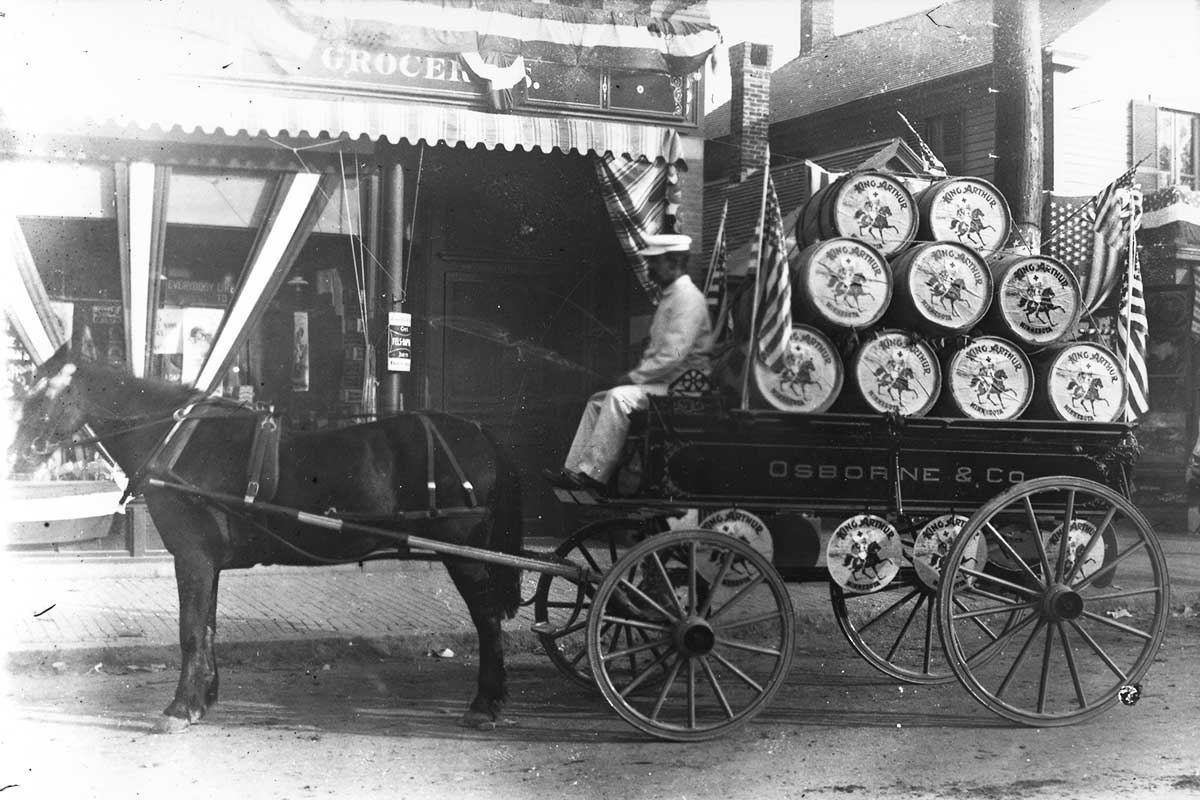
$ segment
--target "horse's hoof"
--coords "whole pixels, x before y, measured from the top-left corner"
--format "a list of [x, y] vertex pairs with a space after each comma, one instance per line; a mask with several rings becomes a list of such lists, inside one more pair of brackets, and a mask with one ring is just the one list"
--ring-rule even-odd
[[493, 731], [500, 727], [509, 727], [517, 725], [515, 720], [499, 717], [493, 717], [482, 712], [474, 711], [467, 711], [459, 721], [461, 726], [481, 731]]
[[153, 730], [154, 733], [163, 734], [172, 734], [181, 733], [185, 731], [190, 727], [192, 723], [185, 719], [167, 715], [161, 715], [155, 723]]

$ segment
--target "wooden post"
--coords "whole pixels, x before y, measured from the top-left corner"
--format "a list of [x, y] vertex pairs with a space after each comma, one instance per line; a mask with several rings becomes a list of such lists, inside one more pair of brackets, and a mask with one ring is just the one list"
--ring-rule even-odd
[[[404, 178], [402, 165], [397, 161], [384, 167], [382, 208], [384, 213], [382, 263], [386, 269], [386, 276], [382, 290], [381, 325], [387, 326], [387, 312], [402, 308], [399, 304], [402, 298], [405, 271], [412, 267], [405, 260], [405, 249]], [[377, 369], [380, 376], [378, 406], [380, 415], [394, 414], [404, 410], [405, 404], [403, 393], [404, 387], [401, 374], [386, 370], [387, 349], [385, 344], [377, 355]]]
[[1038, 0], [995, 0], [993, 8], [994, 35], [993, 46], [993, 87], [996, 91], [996, 130], [994, 183], [1009, 203], [1013, 215], [1014, 233], [1009, 245], [1027, 244], [1036, 253], [1040, 248], [1043, 170], [1043, 127], [1041, 31]]

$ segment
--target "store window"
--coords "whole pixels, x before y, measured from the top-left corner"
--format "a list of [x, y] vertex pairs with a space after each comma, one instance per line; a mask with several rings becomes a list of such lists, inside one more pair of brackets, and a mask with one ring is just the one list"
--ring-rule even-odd
[[1197, 131], [1200, 126], [1200, 115], [1159, 108], [1157, 114], [1157, 131], [1156, 142], [1157, 168], [1160, 175], [1159, 186], [1179, 185], [1194, 189], [1200, 187], [1197, 181], [1197, 163], [1200, 159], [1200, 136]]

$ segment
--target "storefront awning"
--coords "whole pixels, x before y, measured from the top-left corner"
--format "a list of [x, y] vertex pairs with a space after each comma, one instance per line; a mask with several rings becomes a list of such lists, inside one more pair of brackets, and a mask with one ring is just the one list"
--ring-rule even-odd
[[47, 103], [43, 91], [32, 92], [15, 85], [0, 90], [0, 127], [24, 133], [52, 133], [75, 132], [96, 135], [131, 127], [142, 130], [179, 128], [185, 133], [217, 133], [275, 137], [328, 136], [417, 143], [478, 146], [493, 148], [607, 154], [673, 162], [682, 158], [676, 130], [664, 126], [573, 117], [545, 117], [517, 114], [495, 114], [460, 107], [427, 105], [406, 101], [338, 95], [317, 96], [232, 86], [186, 84], [178, 80], [139, 84], [134, 92], [121, 92], [111, 87], [90, 92], [78, 83], [63, 90], [71, 96], [68, 103], [61, 93], [53, 103]]

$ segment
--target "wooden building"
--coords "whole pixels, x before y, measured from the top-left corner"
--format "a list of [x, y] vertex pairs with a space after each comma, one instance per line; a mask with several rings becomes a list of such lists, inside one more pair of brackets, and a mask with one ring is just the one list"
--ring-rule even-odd
[[[10, 190], [0, 213], [6, 274], [36, 275], [44, 301], [23, 324], [9, 307], [9, 380], [65, 336], [78, 350], [145, 376], [194, 384], [204, 390], [277, 406], [296, 427], [340, 425], [400, 410], [429, 409], [465, 415], [493, 427], [522, 465], [529, 534], [558, 535], [564, 514], [537, 472], [561, 461], [583, 401], [608, 376], [628, 366], [653, 310], [618, 242], [601, 183], [604, 158], [642, 160], [649, 169], [680, 174], [679, 230], [698, 230], [702, 200], [701, 67], [720, 37], [701, 4], [676, 3], [664, 12], [648, 0], [606, 0], [587, 3], [403, 0], [383, 4], [325, 3], [308, 0], [247, 0], [236, 3], [21, 4], [0, 18], [6, 44], [0, 58], [0, 172]], [[87, 469], [67, 455], [58, 468]]]

